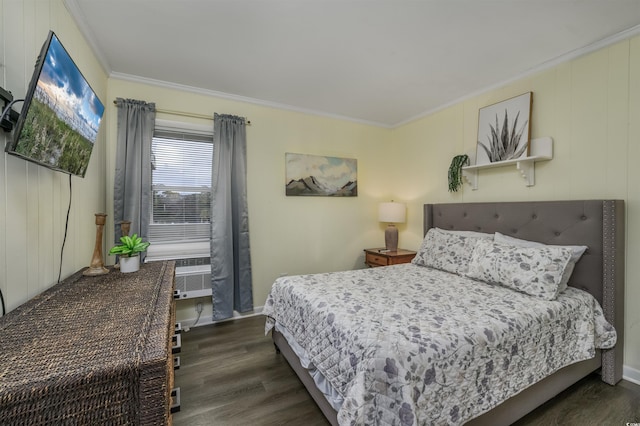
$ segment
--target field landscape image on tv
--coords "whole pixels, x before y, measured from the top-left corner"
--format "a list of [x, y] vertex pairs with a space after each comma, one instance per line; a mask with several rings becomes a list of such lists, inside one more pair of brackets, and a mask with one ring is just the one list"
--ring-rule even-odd
[[56, 169], [80, 176], [84, 176], [97, 135], [104, 110], [103, 105], [84, 78], [55, 35], [53, 34], [35, 90], [33, 98], [29, 107], [15, 152]]

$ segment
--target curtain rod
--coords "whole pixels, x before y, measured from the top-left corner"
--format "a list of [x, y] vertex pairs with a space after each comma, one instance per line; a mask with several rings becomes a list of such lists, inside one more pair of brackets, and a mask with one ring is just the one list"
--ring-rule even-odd
[[[196, 118], [209, 120], [213, 120], [213, 117], [208, 115], [192, 113], [179, 111], [171, 110], [156, 108], [156, 112], [165, 114]], [[251, 125], [251, 121], [245, 118], [246, 120], [246, 125]], [[114, 99], [113, 104], [118, 104]]]

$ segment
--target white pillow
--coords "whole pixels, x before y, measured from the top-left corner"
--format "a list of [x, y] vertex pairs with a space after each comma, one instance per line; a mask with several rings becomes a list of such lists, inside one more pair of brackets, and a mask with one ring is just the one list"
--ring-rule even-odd
[[568, 248], [572, 250], [572, 255], [569, 263], [565, 269], [562, 279], [559, 285], [559, 292], [566, 290], [569, 280], [576, 264], [584, 253], [588, 248], [587, 246], [555, 245], [549, 245], [537, 242], [516, 238], [496, 232], [495, 235], [494, 241], [503, 244], [525, 247], [544, 247], [544, 246]]
[[420, 266], [426, 266], [461, 275], [464, 275], [467, 271], [470, 258], [477, 241], [481, 239], [492, 240], [493, 236], [490, 233], [480, 237], [463, 235], [445, 231], [435, 228], [431, 228], [427, 233], [418, 252], [412, 261], [413, 264]]
[[559, 292], [559, 285], [567, 265], [572, 255], [571, 249], [557, 246], [527, 247], [500, 244], [494, 241], [479, 239], [472, 254], [467, 274], [468, 277], [486, 282], [490, 284], [499, 284], [545, 300], [554, 300]]

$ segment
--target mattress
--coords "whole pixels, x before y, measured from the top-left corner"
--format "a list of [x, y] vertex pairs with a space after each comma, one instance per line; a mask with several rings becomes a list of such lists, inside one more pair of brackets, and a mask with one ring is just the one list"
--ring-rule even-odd
[[262, 311], [267, 316], [266, 333], [277, 324], [307, 368], [311, 369], [315, 381], [335, 394], [330, 401], [337, 410], [339, 424], [407, 425], [412, 424], [461, 424], [487, 411], [541, 379], [570, 364], [594, 357], [597, 349], [615, 346], [616, 334], [612, 326], [606, 322], [598, 302], [586, 292], [570, 287], [551, 302], [496, 285], [491, 285], [458, 275], [412, 264], [380, 268], [279, 278], [274, 284]]

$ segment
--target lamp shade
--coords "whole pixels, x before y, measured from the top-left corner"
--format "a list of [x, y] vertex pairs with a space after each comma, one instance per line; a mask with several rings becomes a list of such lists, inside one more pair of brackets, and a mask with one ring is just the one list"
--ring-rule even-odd
[[389, 202], [379, 204], [379, 222], [398, 223], [404, 223], [406, 219], [406, 205], [402, 203]]

